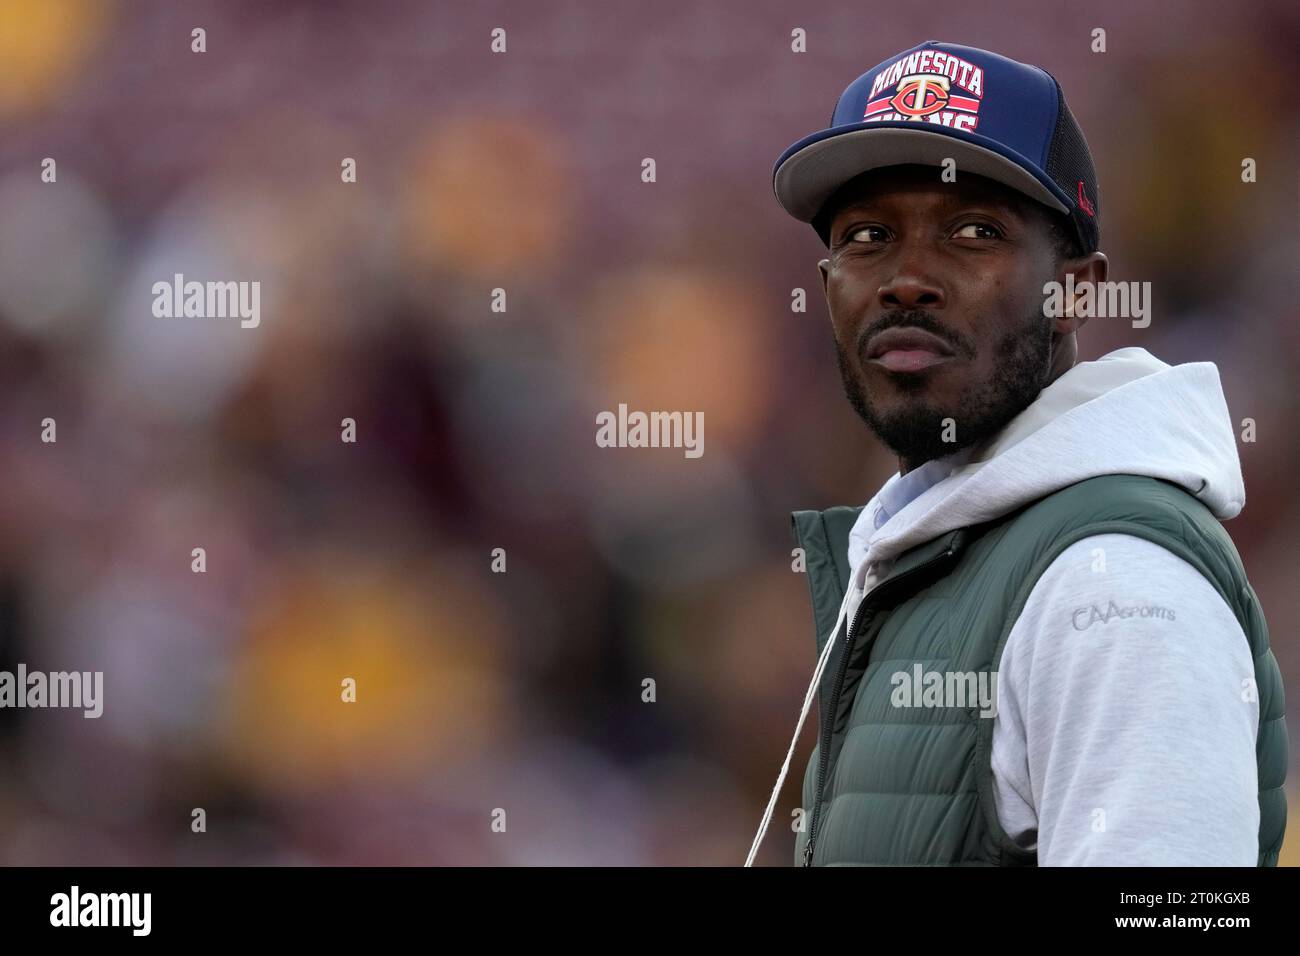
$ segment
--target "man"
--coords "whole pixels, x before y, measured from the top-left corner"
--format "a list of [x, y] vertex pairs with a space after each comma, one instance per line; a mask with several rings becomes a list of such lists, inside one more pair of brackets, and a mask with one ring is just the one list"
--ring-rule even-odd
[[[787, 213], [814, 226], [829, 252], [819, 265], [847, 398], [869, 428], [899, 459], [899, 468], [865, 507], [798, 512], [792, 517], [810, 580], [819, 657], [794, 740], [816, 696], [820, 733], [805, 774], [795, 856], [798, 865], [1275, 865], [1285, 826], [1286, 737], [1281, 680], [1259, 604], [1223, 522], [1241, 512], [1245, 498], [1232, 421], [1212, 362], [1169, 366], [1140, 348], [1122, 348], [1092, 362], [1077, 363], [1075, 293], [1107, 278], [1107, 259], [1098, 250], [1100, 200], [1090, 152], [1054, 77], [1040, 69], [978, 49], [931, 41], [886, 60], [851, 83], [837, 103], [829, 128], [794, 143], [776, 163], [773, 189]], [[749, 858], [757, 852], [795, 747], [793, 742]]]

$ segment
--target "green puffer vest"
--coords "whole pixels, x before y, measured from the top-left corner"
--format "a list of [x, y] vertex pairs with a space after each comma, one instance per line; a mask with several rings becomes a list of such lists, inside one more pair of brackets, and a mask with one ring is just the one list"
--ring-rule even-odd
[[[994, 809], [991, 758], [993, 719], [979, 717], [979, 707], [891, 707], [892, 672], [911, 672], [918, 662], [927, 670], [993, 672], [1008, 635], [1041, 572], [1069, 545], [1091, 535], [1119, 533], [1146, 538], [1188, 561], [1211, 582], [1234, 612], [1250, 642], [1260, 709], [1257, 755], [1260, 817], [1258, 866], [1276, 866], [1288, 814], [1283, 790], [1288, 750], [1282, 677], [1269, 645], [1265, 619], [1232, 540], [1208, 508], [1181, 488], [1164, 480], [1130, 475], [1106, 475], [1075, 483], [989, 523], [954, 530], [904, 552], [856, 613], [850, 650], [845, 653], [843, 627], [826, 665], [818, 694], [819, 735], [803, 779], [804, 825], [796, 838], [795, 865], [1036, 865], [1036, 852], [1018, 848], [1001, 828]], [[805, 554], [816, 629], [817, 658], [835, 622], [849, 577], [846, 540], [861, 508], [838, 507], [792, 514], [795, 535]]]

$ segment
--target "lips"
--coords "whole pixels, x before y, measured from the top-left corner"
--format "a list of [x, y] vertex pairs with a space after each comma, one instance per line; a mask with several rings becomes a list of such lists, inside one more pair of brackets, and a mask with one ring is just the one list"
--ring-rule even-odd
[[903, 372], [917, 372], [947, 361], [954, 357], [952, 350], [943, 340], [932, 334], [917, 328], [893, 328], [877, 334], [868, 341], [866, 349], [866, 359], [890, 371]]

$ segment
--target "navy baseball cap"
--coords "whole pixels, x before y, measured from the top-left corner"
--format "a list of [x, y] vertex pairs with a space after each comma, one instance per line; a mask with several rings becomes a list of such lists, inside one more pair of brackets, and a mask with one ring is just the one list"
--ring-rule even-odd
[[976, 48], [931, 40], [889, 58], [855, 79], [838, 99], [828, 128], [808, 135], [785, 149], [774, 167], [773, 186], [778, 201], [793, 218], [813, 224], [824, 244], [829, 245], [829, 225], [818, 216], [835, 191], [855, 176], [874, 168], [904, 164], [941, 165], [946, 157], [955, 160], [957, 171], [979, 174], [1021, 192], [1069, 219], [1084, 254], [1096, 251], [1099, 241], [1099, 196], [1095, 170], [1085, 138], [1068, 107], [1059, 83], [1046, 70]]

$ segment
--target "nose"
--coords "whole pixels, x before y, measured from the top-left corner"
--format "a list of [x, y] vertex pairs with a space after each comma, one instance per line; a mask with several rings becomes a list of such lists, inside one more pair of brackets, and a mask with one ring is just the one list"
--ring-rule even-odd
[[896, 268], [891, 276], [879, 288], [878, 296], [882, 307], [907, 309], [923, 307], [941, 307], [945, 301], [943, 290], [926, 269], [924, 259], [920, 249], [914, 247], [901, 248], [896, 256]]

